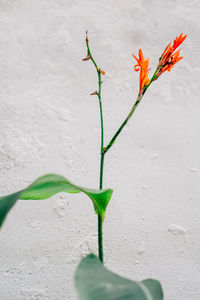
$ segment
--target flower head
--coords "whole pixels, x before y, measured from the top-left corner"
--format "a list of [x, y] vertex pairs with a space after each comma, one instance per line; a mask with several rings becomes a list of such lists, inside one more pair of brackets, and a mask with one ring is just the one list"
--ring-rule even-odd
[[162, 54], [159, 60], [159, 63], [157, 69], [158, 70], [156, 74], [155, 75], [155, 79], [157, 79], [160, 75], [166, 71], [171, 71], [172, 67], [179, 61], [184, 58], [182, 57], [184, 56], [180, 56], [180, 49], [175, 52], [174, 51], [179, 47], [182, 42], [186, 39], [187, 35], [183, 36], [182, 32], [179, 37], [176, 37], [176, 38], [173, 43], [173, 45], [171, 42], [167, 45]]
[[147, 86], [150, 82], [149, 77], [148, 79], [149, 71], [149, 59], [147, 59], [145, 60], [141, 49], [139, 49], [138, 56], [139, 54], [139, 58], [138, 58], [134, 55], [132, 56], [136, 59], [137, 63], [134, 67], [134, 69], [136, 72], [140, 70], [139, 83], [139, 95], [142, 95], [144, 91], [144, 87]]

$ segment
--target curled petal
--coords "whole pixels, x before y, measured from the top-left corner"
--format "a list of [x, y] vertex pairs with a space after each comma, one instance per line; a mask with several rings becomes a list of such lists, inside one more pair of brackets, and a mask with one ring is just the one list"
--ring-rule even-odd
[[133, 57], [137, 62], [137, 64], [135, 64], [134, 69], [136, 72], [140, 71], [139, 78], [139, 94], [141, 95], [143, 93], [144, 89], [144, 87], [150, 83], [150, 81], [148, 77], [149, 73], [149, 59], [147, 59], [145, 60], [141, 49], [139, 49], [138, 55], [139, 57], [137, 58], [134, 54]]
[[140, 68], [139, 64], [136, 64], [134, 67], [134, 69], [137, 73], [140, 69]]

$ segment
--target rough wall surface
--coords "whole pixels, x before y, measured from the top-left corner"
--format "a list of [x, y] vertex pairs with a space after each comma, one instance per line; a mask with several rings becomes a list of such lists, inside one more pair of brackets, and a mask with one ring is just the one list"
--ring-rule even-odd
[[[150, 58], [151, 72], [156, 68], [158, 58], [166, 44], [181, 32], [189, 34], [184, 44], [184, 59], [169, 73], [165, 74], [149, 89], [129, 124], [105, 159], [105, 173], [104, 186], [114, 188], [114, 195], [108, 208], [104, 228], [105, 262], [108, 267], [123, 276], [137, 280], [152, 277], [160, 280], [163, 286], [166, 300], [200, 300], [200, 141], [199, 137], [200, 115], [199, 83], [200, 79], [200, 57], [199, 22], [200, 0], [128, 0], [92, 0], [0, 0], [0, 108], [1, 112], [0, 141], [0, 191], [2, 195], [21, 189], [39, 176], [52, 172], [64, 175], [75, 183], [91, 187], [98, 187], [99, 165], [99, 148], [100, 144], [98, 103], [95, 97], [88, 95], [97, 88], [96, 73], [91, 63], [80, 61], [86, 55], [84, 30], [88, 29], [93, 52], [99, 64], [106, 72], [103, 84], [103, 98], [106, 141], [108, 141], [124, 119], [137, 95], [138, 87], [138, 73], [133, 72], [133, 60], [131, 56], [141, 47], [145, 55]], [[91, 202], [83, 195], [70, 195], [60, 194], [46, 201], [20, 201], [10, 213], [0, 233], [0, 300], [78, 299], [73, 284], [73, 273], [79, 260], [88, 252], [97, 252], [96, 218]]]

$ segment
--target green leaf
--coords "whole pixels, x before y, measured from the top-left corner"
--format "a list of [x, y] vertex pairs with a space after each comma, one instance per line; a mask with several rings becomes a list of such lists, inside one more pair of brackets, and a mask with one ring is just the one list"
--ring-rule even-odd
[[95, 209], [100, 213], [102, 220], [104, 220], [106, 208], [110, 200], [113, 191], [110, 189], [102, 190], [90, 189], [79, 186], [73, 184], [62, 176], [54, 174], [49, 174], [39, 178], [35, 181], [28, 187], [25, 189], [13, 194], [1, 197], [0, 198], [0, 228], [4, 221], [6, 216], [10, 210], [17, 201], [18, 199], [27, 200], [40, 200], [49, 198], [54, 195], [61, 192], [72, 193], [78, 193], [82, 192], [86, 194], [93, 202]]
[[119, 276], [113, 273], [106, 268], [104, 266], [98, 259], [95, 255], [91, 254], [85, 258], [81, 261], [75, 273], [75, 284], [79, 294], [80, 300], [163, 300], [163, 295], [162, 288], [160, 284], [157, 280], [149, 279], [139, 282], [132, 281]]

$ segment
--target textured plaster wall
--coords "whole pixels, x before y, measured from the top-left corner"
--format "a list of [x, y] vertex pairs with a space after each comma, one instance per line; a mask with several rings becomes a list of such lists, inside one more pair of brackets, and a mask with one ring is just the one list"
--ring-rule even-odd
[[[200, 114], [199, 84], [200, 80], [200, 42], [199, 38], [200, 24], [200, 0], [125, 0], [80, 1], [76, 0], [0, 0], [0, 155], [0, 191], [2, 195], [21, 189], [39, 176], [52, 172], [64, 175], [75, 183], [91, 187], [98, 187], [99, 163], [99, 112], [96, 97], [88, 95], [97, 88], [96, 74], [90, 62], [80, 61], [86, 55], [85, 44], [85, 30], [88, 29], [92, 49], [99, 64], [106, 72], [102, 91], [105, 119], [105, 133], [107, 143], [125, 117], [137, 95], [138, 85], [138, 74], [134, 72], [131, 54], [141, 47], [150, 60], [153, 72], [159, 57], [166, 44], [181, 32], [189, 34], [184, 44], [184, 59], [169, 73], [165, 74], [149, 89], [132, 119], [105, 159], [105, 187], [114, 188], [114, 194], [108, 208], [104, 227], [105, 263], [112, 270], [124, 276], [138, 280], [151, 277], [159, 279], [163, 286], [166, 300], [200, 300], [200, 140], [199, 136]], [[83, 195], [60, 194], [46, 201], [20, 201], [10, 213], [0, 233], [0, 299], [5, 300], [77, 299], [73, 283], [73, 273], [79, 260], [90, 251], [97, 253], [96, 219], [91, 202]]]

